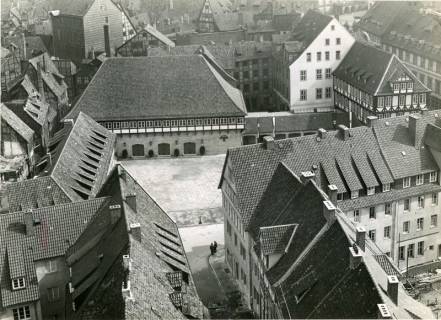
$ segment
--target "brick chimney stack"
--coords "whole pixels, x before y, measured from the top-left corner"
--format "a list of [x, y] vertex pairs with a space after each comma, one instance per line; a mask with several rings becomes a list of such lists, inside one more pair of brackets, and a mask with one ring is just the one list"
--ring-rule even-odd
[[399, 281], [397, 277], [398, 276], [387, 276], [387, 293], [390, 299], [397, 305], [398, 303], [398, 293]]
[[346, 141], [349, 137], [349, 129], [344, 125], [338, 125], [338, 129], [340, 133], [342, 140]]
[[265, 136], [264, 138], [263, 136], [263, 141], [265, 149], [270, 150], [274, 150], [276, 146], [275, 147], [275, 142], [273, 137], [269, 136]]
[[310, 181], [315, 179], [315, 174], [311, 171], [304, 171], [306, 172], [301, 172], [301, 174], [300, 178], [303, 184], [305, 184]]
[[375, 125], [378, 120], [378, 117], [374, 116], [368, 116], [367, 119], [367, 126], [371, 128]]
[[361, 251], [365, 251], [366, 241], [366, 230], [364, 227], [360, 226], [356, 227], [356, 243], [358, 247]]
[[378, 310], [378, 319], [392, 319], [392, 316], [388, 309], [386, 304], [377, 304]]
[[325, 139], [327, 135], [327, 131], [323, 128], [319, 128], [317, 134], [319, 138], [323, 140], [324, 139]]
[[134, 212], [137, 212], [136, 194], [134, 193], [126, 195], [126, 202], [129, 206]]
[[323, 212], [324, 216], [328, 223], [330, 223], [334, 221], [335, 220], [336, 208], [332, 202], [330, 201], [323, 201]]
[[337, 204], [337, 198], [338, 190], [337, 186], [333, 185], [328, 185], [328, 196], [331, 202], [336, 206]]
[[31, 209], [24, 211], [24, 221], [26, 229], [26, 234], [27, 236], [31, 236], [35, 234], [34, 224], [33, 219], [33, 213]]
[[113, 205], [109, 206], [110, 218], [112, 224], [116, 223], [119, 219], [121, 216], [121, 205], [117, 204], [115, 205]]
[[129, 225], [130, 229], [130, 232], [133, 238], [139, 242], [143, 241], [142, 240], [141, 225], [138, 223], [133, 223]]
[[409, 117], [409, 130], [412, 141], [416, 149], [420, 149], [422, 142], [424, 134], [425, 126], [422, 120], [421, 121], [421, 116], [417, 114], [411, 114]]

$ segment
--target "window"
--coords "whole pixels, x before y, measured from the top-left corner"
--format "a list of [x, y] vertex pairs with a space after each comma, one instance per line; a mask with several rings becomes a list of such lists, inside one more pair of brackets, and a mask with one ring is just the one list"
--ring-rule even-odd
[[372, 219], [376, 219], [376, 211], [375, 207], [370, 207], [369, 210], [369, 218]]
[[375, 187], [368, 187], [367, 190], [367, 195], [374, 195], [375, 193]]
[[390, 191], [391, 186], [390, 183], [387, 183], [382, 185], [382, 190], [383, 192], [387, 192]]
[[419, 243], [418, 241], [417, 250], [417, 254], [420, 255], [424, 255], [424, 241], [420, 241]]
[[328, 38], [325, 39], [325, 44], [326, 46], [330, 45], [330, 39]]
[[330, 60], [330, 53], [331, 52], [327, 51], [325, 53], [325, 60], [328, 61]]
[[414, 105], [418, 105], [418, 95], [416, 94], [415, 93], [412, 97], [412, 104]]
[[356, 222], [360, 222], [360, 212], [357, 208], [356, 211], [355, 209], [353, 213], [354, 215], [354, 221]]
[[424, 226], [424, 218], [418, 218], [417, 221], [417, 231], [423, 230]]
[[437, 227], [437, 215], [435, 214], [436, 215], [431, 215], [431, 227]]
[[316, 69], [316, 79], [318, 80], [322, 80], [322, 69]]
[[413, 90], [413, 82], [408, 82], [407, 85], [407, 89], [409, 90]]
[[327, 87], [326, 89], [325, 87], [325, 97], [327, 98], [331, 98], [332, 94], [331, 87]]
[[331, 25], [331, 30], [334, 31], [335, 29], [335, 25]]
[[300, 73], [300, 80], [302, 81], [306, 81], [307, 79], [307, 71], [305, 70], [301, 70]]
[[425, 104], [426, 102], [426, 95], [424, 94], [420, 94], [420, 96], [419, 103], [421, 104]]
[[307, 53], [306, 57], [307, 61], [307, 62], [311, 62], [311, 53]]
[[336, 45], [340, 45], [341, 43], [341, 38], [336, 38]]
[[388, 226], [384, 227], [384, 238], [386, 239], [390, 239], [391, 226]]
[[57, 270], [57, 261], [55, 260], [49, 260], [48, 263], [48, 271], [49, 273], [56, 272]]
[[405, 211], [409, 211], [410, 209], [410, 199], [408, 198], [404, 200], [404, 209]]
[[401, 91], [406, 91], [406, 83], [404, 82], [400, 84], [402, 85], [399, 87], [401, 87]]
[[408, 253], [407, 251], [408, 257], [413, 258], [414, 258], [414, 244], [409, 244], [408, 247]]
[[405, 221], [403, 224], [403, 233], [409, 233], [410, 229], [410, 221]]
[[378, 104], [377, 102], [378, 106], [379, 107], [383, 107], [384, 105], [384, 97], [378, 97]]
[[331, 68], [326, 68], [325, 71], [325, 77], [326, 79], [330, 79], [331, 77]]
[[336, 51], [336, 60], [340, 60], [341, 56], [340, 51]]
[[399, 249], [399, 260], [405, 260], [405, 248], [404, 246], [400, 246]]
[[418, 175], [416, 177], [416, 185], [422, 185], [424, 182], [424, 175], [422, 174]]
[[227, 232], [231, 237], [232, 230], [231, 232], [232, 228], [231, 230], [231, 225], [229, 221], [228, 220], [226, 224], [227, 226]]
[[356, 191], [351, 191], [351, 199], [354, 199], [359, 197], [359, 190], [354, 190]]
[[431, 196], [432, 200], [432, 204], [434, 205], [438, 204], [438, 193], [432, 193], [432, 198]]
[[409, 177], [405, 178], [403, 178], [403, 188], [407, 188], [410, 187], [411, 182], [411, 178]]
[[337, 201], [342, 201], [343, 199], [343, 193], [337, 193]]
[[316, 99], [322, 99], [322, 88], [316, 88]]
[[54, 288], [49, 288], [47, 289], [48, 295], [48, 300], [51, 302], [59, 300], [60, 296], [59, 288], [57, 287], [52, 287]]
[[419, 197], [418, 195], [418, 208], [424, 208], [424, 196], [420, 195]]
[[369, 237], [374, 243], [376, 240], [376, 230], [369, 230]]
[[405, 95], [400, 95], [399, 98], [399, 105], [401, 106], [405, 105]]
[[439, 172], [435, 171], [434, 172], [430, 172], [429, 181], [432, 182], [436, 182], [437, 180], [437, 173]]
[[321, 52], [317, 52], [316, 54], [317, 58], [317, 61], [321, 61]]
[[393, 86], [393, 90], [395, 91], [399, 91], [399, 84], [398, 83], [394, 83]]
[[20, 277], [22, 278], [18, 278], [12, 279], [12, 289], [15, 290], [25, 288], [25, 281], [24, 277]]
[[29, 306], [23, 306], [25, 307], [14, 308], [13, 310], [13, 314], [14, 320], [26, 320], [31, 319], [30, 310]]
[[391, 203], [386, 203], [385, 206], [385, 215], [391, 215]]
[[300, 91], [300, 101], [306, 101], [307, 99], [307, 90], [305, 89], [301, 90]]

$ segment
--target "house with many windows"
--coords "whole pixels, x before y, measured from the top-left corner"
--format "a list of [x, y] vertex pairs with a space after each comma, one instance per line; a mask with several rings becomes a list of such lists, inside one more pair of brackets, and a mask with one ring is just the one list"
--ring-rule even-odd
[[233, 9], [232, 3], [227, 0], [205, 0], [201, 9], [199, 16], [196, 21], [197, 25], [197, 32], [202, 33], [209, 33], [230, 31], [239, 30], [241, 27], [239, 23], [239, 13]]
[[368, 116], [376, 116], [380, 118], [388, 118], [417, 112], [429, 108], [431, 90], [425, 86], [406, 66], [397, 56], [370, 45], [359, 42], [355, 42], [339, 66], [333, 73], [333, 79], [334, 101], [335, 107], [345, 111], [362, 123], [366, 125]]
[[419, 80], [431, 90], [430, 105], [433, 109], [439, 109], [441, 106], [441, 25], [439, 21], [439, 14], [433, 10], [428, 8], [424, 8], [421, 2], [408, 2], [378, 1], [373, 5], [357, 24], [355, 28], [361, 37], [380, 46], [385, 50], [399, 57], [403, 62], [419, 79]]
[[[228, 266], [236, 278], [240, 289], [250, 306], [255, 303], [252, 284], [255, 270], [251, 269], [256, 243], [263, 230], [255, 231], [274, 220], [273, 225], [303, 224], [287, 215], [287, 220], [283, 219], [283, 212], [293, 206], [292, 210], [310, 201], [300, 201], [295, 205], [290, 203], [292, 197], [296, 196], [296, 191], [289, 189], [287, 199], [279, 199], [276, 195], [282, 195], [286, 188], [295, 188], [297, 181], [311, 180], [321, 190], [320, 194], [332, 194], [331, 201], [344, 220], [355, 228], [362, 227], [371, 244], [380, 264], [391, 263], [399, 274], [409, 268], [429, 263], [441, 256], [440, 227], [438, 223], [440, 208], [439, 198], [441, 190], [440, 180], [441, 156], [441, 118], [438, 111], [386, 119], [369, 118], [369, 126], [349, 128], [339, 124], [338, 129], [330, 132], [320, 128], [316, 134], [276, 141], [270, 136], [264, 137], [264, 143], [228, 149], [220, 184], [222, 190], [225, 227], [225, 243]], [[289, 249], [279, 250], [273, 255], [261, 258], [267, 265], [263, 272], [270, 274], [286, 267], [286, 260], [290, 257]], [[273, 180], [282, 165], [285, 172], [279, 176], [282, 181]], [[290, 237], [282, 234], [279, 239], [288, 246]], [[289, 173], [298, 177], [293, 181], [285, 181]], [[292, 241], [296, 242], [297, 231], [290, 227], [294, 237]], [[297, 263], [295, 258], [288, 263], [295, 269]], [[321, 228], [311, 221], [308, 228]], [[253, 230], [253, 222], [258, 215], [259, 221]], [[307, 317], [309, 313], [300, 313], [299, 318]], [[313, 245], [317, 244], [312, 238], [306, 241]], [[312, 209], [306, 208], [302, 212], [310, 213]], [[327, 211], [333, 206], [325, 206]]]
[[227, 148], [240, 145], [246, 109], [242, 94], [239, 90], [230, 84], [203, 55], [183, 55], [130, 58], [112, 58], [105, 61], [81, 97], [66, 118], [76, 118], [81, 111], [87, 114], [107, 129], [117, 134], [116, 151], [119, 157], [140, 157], [217, 154], [226, 152]]
[[291, 37], [275, 54], [274, 62], [275, 66], [274, 92], [277, 103], [283, 105], [291, 111], [296, 112], [306, 112], [329, 111], [333, 110], [332, 73], [339, 65], [355, 41], [351, 34], [334, 18], [315, 11], [309, 10], [302, 18], [295, 28]]

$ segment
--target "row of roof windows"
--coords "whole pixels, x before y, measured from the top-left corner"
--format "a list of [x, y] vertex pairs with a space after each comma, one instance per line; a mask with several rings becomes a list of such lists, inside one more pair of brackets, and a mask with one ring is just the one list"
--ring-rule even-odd
[[[316, 61], [318, 62], [322, 61], [322, 52], [316, 52]], [[342, 51], [339, 50], [335, 51], [335, 58], [336, 60], [340, 60], [341, 58], [341, 52]], [[306, 55], [306, 61], [308, 62], [312, 62], [312, 53], [308, 52]], [[327, 62], [330, 58], [330, 53], [329, 51], [325, 51], [325, 59]]]
[[189, 126], [212, 126], [233, 124], [244, 124], [245, 121], [243, 117], [235, 118], [237, 117], [231, 117], [229, 118], [216, 118], [194, 119], [168, 120], [161, 120], [139, 121], [126, 121], [104, 122], [100, 122], [108, 129], [127, 129], [163, 127], [176, 127], [180, 126], [184, 127]]

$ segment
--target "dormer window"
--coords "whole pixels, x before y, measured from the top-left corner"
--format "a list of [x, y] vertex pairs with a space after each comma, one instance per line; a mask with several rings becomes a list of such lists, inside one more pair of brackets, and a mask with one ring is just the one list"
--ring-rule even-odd
[[337, 201], [342, 201], [344, 197], [343, 198], [343, 193], [337, 193]]
[[359, 190], [354, 190], [356, 191], [351, 191], [351, 199], [354, 199], [359, 197]]
[[375, 187], [371, 187], [367, 188], [367, 195], [374, 195], [375, 193]]
[[403, 179], [403, 188], [407, 188], [410, 187], [411, 182], [411, 178], [409, 177], [407, 177]]
[[424, 94], [420, 94], [420, 104], [425, 104], [426, 102], [426, 95]]
[[388, 184], [383, 184], [382, 189], [383, 193], [384, 192], [390, 191], [391, 185], [390, 183], [386, 183]]
[[12, 289], [15, 290], [21, 289], [25, 288], [25, 278], [23, 277], [18, 278], [12, 279]]
[[393, 90], [395, 91], [399, 91], [399, 84], [398, 83], [394, 83], [393, 86]]
[[429, 181], [432, 182], [436, 182], [437, 180], [437, 176], [438, 172], [436, 171], [432, 172], [430, 172], [430, 174]]
[[401, 83], [401, 91], [404, 91], [405, 93], [406, 89], [406, 83]]
[[409, 90], [413, 90], [413, 82], [408, 82], [407, 85], [407, 89]]

